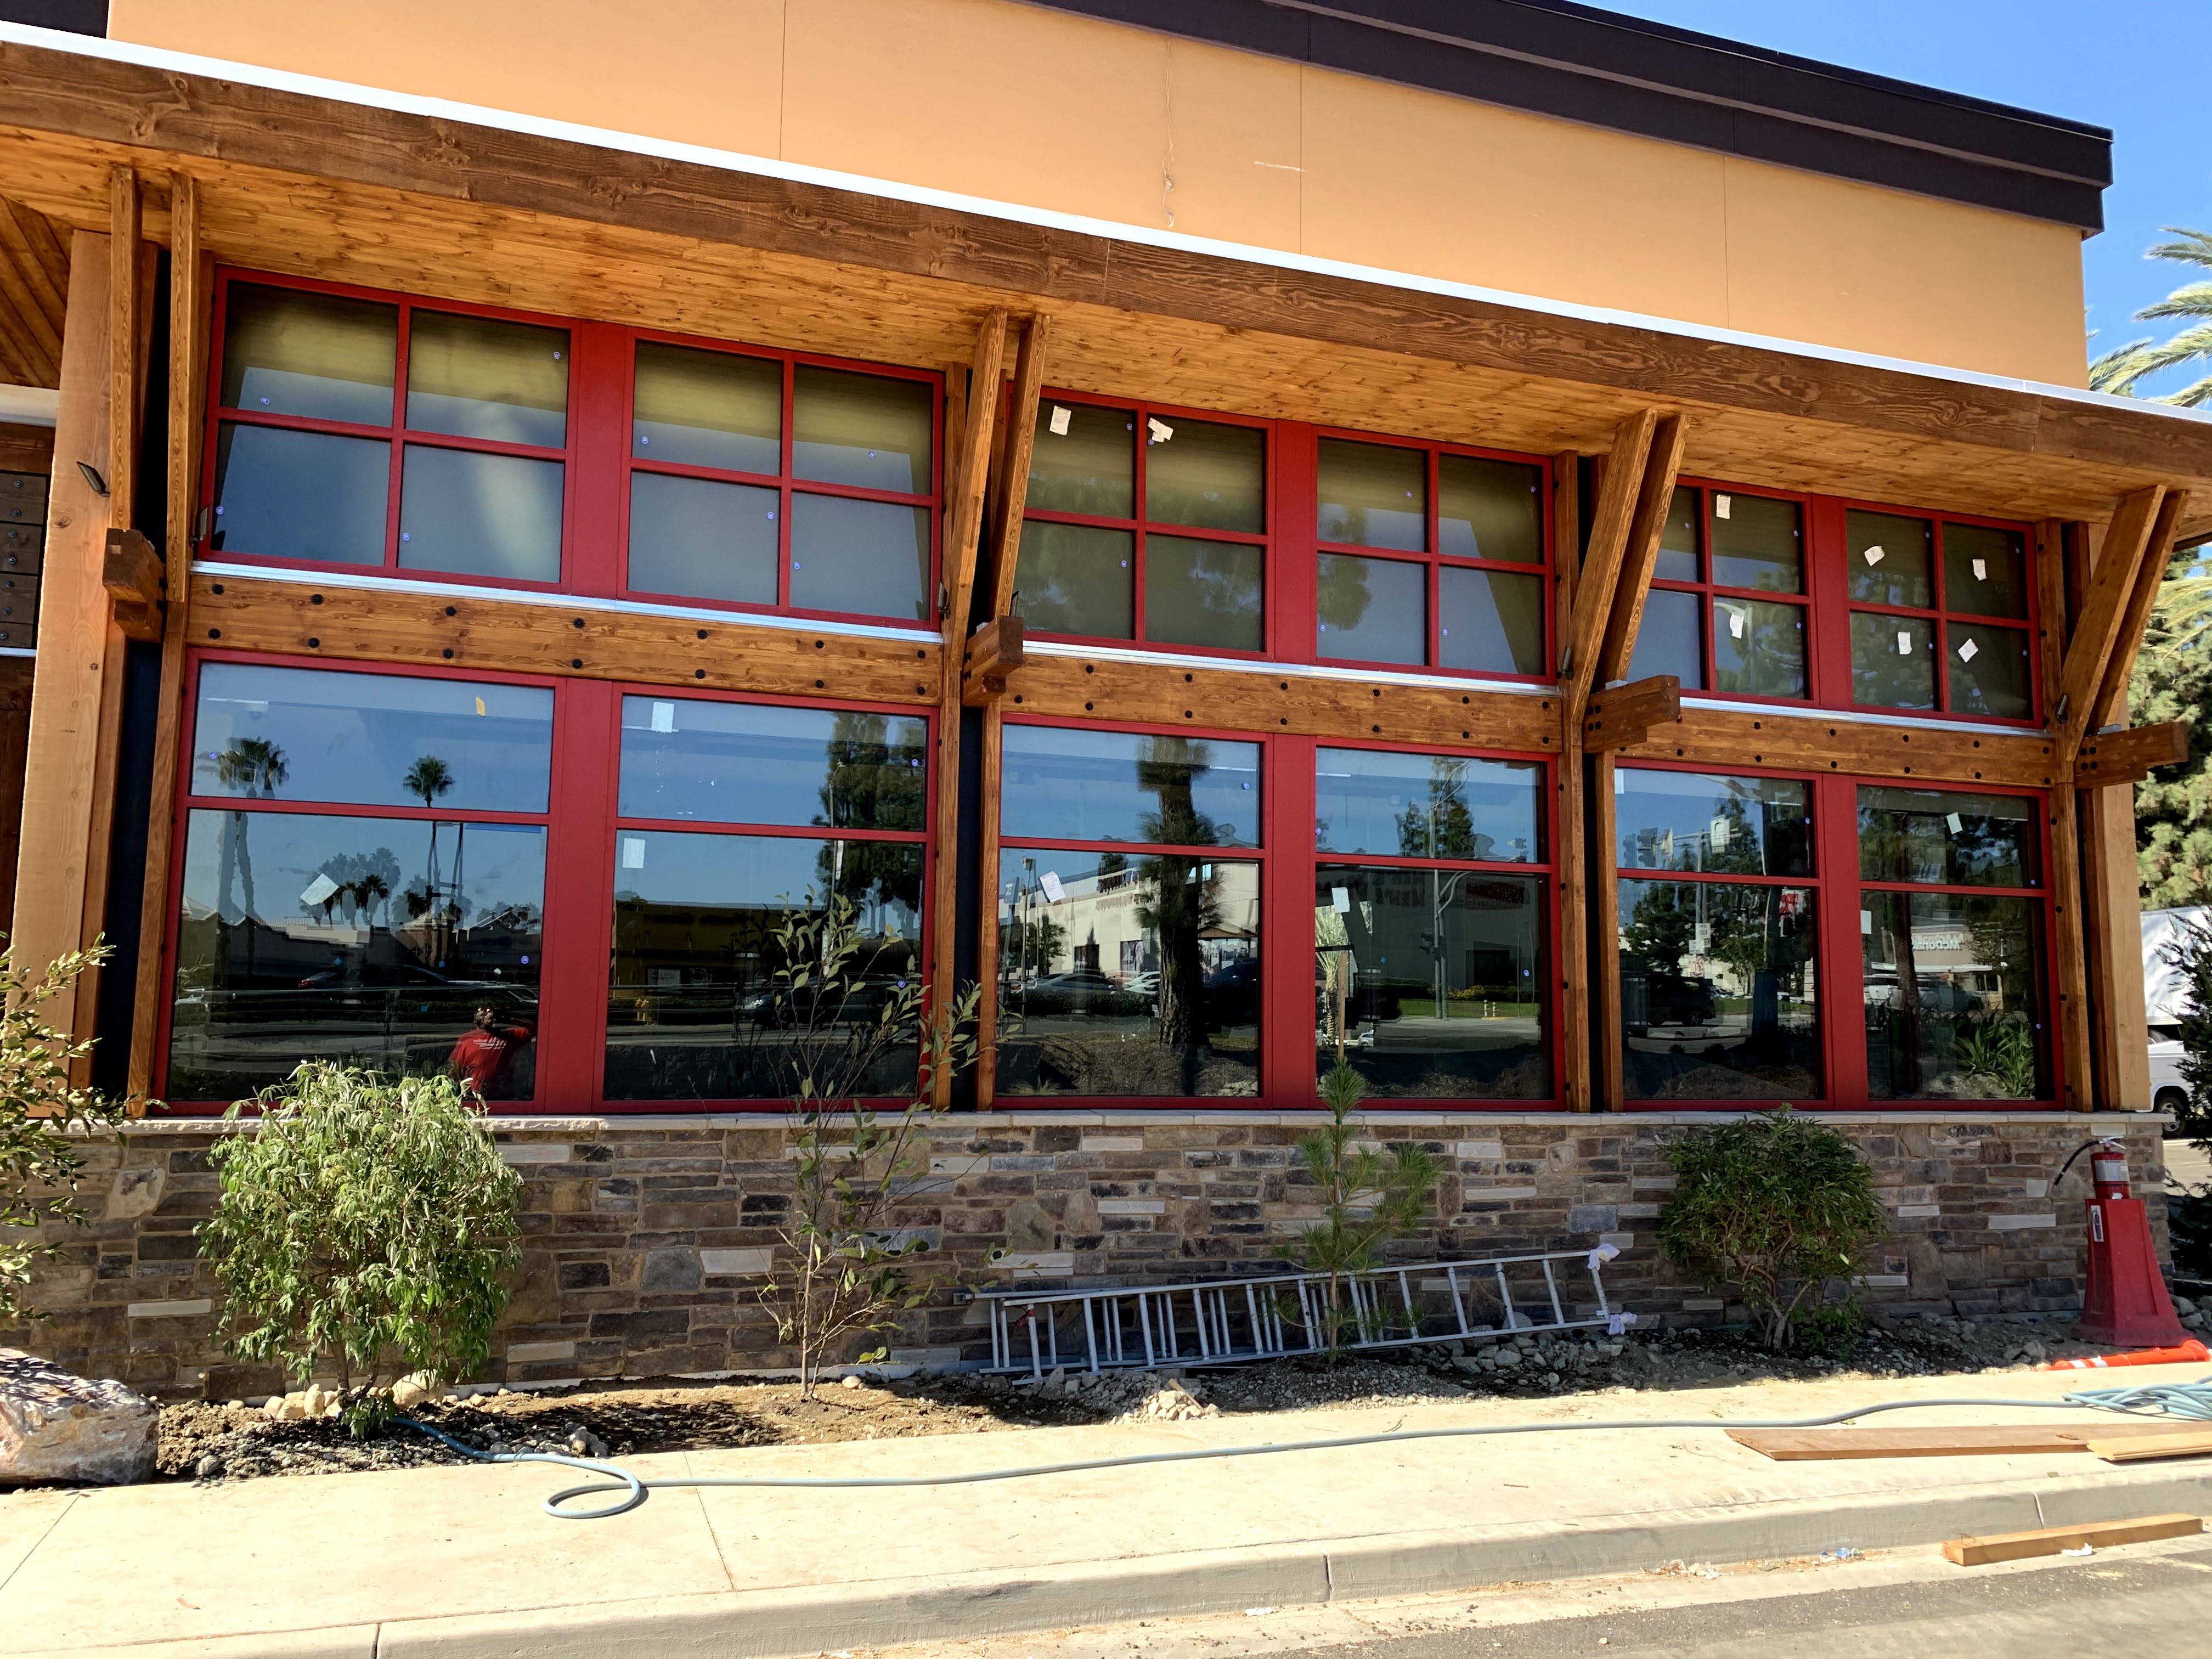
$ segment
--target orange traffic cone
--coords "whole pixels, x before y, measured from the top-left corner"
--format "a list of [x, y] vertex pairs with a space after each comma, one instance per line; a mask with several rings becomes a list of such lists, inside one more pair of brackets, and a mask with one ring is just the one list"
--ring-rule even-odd
[[2092, 1154], [2093, 1194], [2086, 1205], [2088, 1226], [2087, 1287], [2084, 1313], [2074, 1333], [2078, 1339], [2121, 1347], [2171, 1347], [2190, 1341], [2174, 1310], [2157, 1263], [2143, 1204], [2130, 1196], [2124, 1145], [2115, 1138], [2098, 1141]]

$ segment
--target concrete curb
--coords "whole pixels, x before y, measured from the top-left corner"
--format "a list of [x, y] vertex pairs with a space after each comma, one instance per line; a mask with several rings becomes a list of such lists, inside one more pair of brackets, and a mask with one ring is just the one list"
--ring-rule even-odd
[[1024, 1574], [991, 1573], [882, 1580], [806, 1589], [728, 1592], [115, 1647], [39, 1650], [59, 1659], [757, 1659], [1100, 1624], [1116, 1620], [1439, 1592], [1494, 1583], [1637, 1571], [1674, 1559], [1719, 1562], [1934, 1543], [1949, 1537], [2154, 1514], [2212, 1510], [2212, 1468], [2069, 1483], [2005, 1481], [1948, 1493], [1866, 1496], [1841, 1501], [1757, 1504], [1566, 1522], [1446, 1529], [1081, 1564]]

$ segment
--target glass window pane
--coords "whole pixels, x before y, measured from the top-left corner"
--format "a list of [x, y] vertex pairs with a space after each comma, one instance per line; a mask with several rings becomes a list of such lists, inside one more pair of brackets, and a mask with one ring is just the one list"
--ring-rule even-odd
[[407, 423], [412, 429], [556, 448], [565, 444], [568, 380], [568, 331], [484, 318], [416, 310], [410, 318]]
[[795, 492], [792, 497], [790, 605], [799, 609], [854, 612], [905, 619], [927, 619], [931, 611], [929, 511], [924, 507]]
[[[1805, 697], [1808, 694], [1804, 606], [1716, 598], [1711, 607], [1717, 690], [1724, 693], [1778, 697]], [[1647, 609], [1644, 627], [1651, 623]]]
[[1441, 666], [1476, 672], [1530, 675], [1545, 674], [1545, 590], [1540, 577], [1461, 567], [1442, 567], [1438, 577]]
[[2036, 804], [2027, 798], [1884, 787], [1861, 787], [1856, 793], [1861, 872], [1863, 879], [1927, 884], [2026, 887], [2036, 884], [2039, 866]]
[[1008, 724], [1004, 732], [1002, 830], [1004, 836], [1097, 842], [1147, 842], [1189, 846], [1255, 846], [1261, 839], [1260, 745], [1250, 742]]
[[1323, 554], [1318, 559], [1319, 653], [1320, 657], [1419, 665], [1427, 659], [1426, 565], [1406, 562]]
[[635, 592], [763, 605], [776, 604], [777, 524], [780, 495], [778, 489], [639, 471], [632, 473], [627, 586]]
[[1416, 551], [1426, 550], [1426, 453], [1419, 450], [1323, 438], [1318, 441], [1318, 536], [1322, 541]]
[[1622, 879], [1619, 896], [1625, 1097], [1638, 1101], [1806, 1101], [1824, 1094], [1818, 1010], [1814, 890], [1784, 886]]
[[1541, 1099], [1551, 1097], [1544, 884], [1540, 879], [1454, 870], [1322, 865], [1315, 872], [1316, 1071], [1324, 1073], [1340, 1060], [1360, 1073], [1370, 1098]]
[[1656, 580], [1694, 582], [1702, 580], [1699, 544], [1698, 519], [1702, 507], [1701, 492], [1692, 487], [1677, 487], [1672, 496], [1654, 567]]
[[[1129, 410], [1084, 404], [1060, 404], [1047, 399], [1040, 404], [1026, 498], [1028, 508], [1125, 520], [1133, 515], [1135, 416]], [[1054, 430], [1064, 414], [1066, 431]]]
[[1632, 681], [1662, 674], [1674, 675], [1684, 690], [1704, 688], [1702, 627], [1704, 597], [1695, 592], [1654, 588], [1649, 591], [1627, 677]]
[[404, 458], [399, 559], [401, 567], [516, 580], [554, 582], [560, 579], [562, 537], [564, 465], [556, 461], [410, 444]]
[[397, 307], [389, 304], [244, 283], [228, 287], [221, 398], [223, 407], [388, 427], [392, 419], [397, 342]]
[[626, 696], [623, 702], [618, 812], [624, 817], [914, 831], [926, 829], [927, 722], [919, 718], [691, 699]]
[[1869, 1096], [1877, 1099], [2023, 1100], [2049, 1097], [2041, 941], [2042, 903], [2035, 899], [1960, 894], [1863, 893], [1863, 959]]
[[1214, 543], [1154, 533], [1147, 536], [1146, 558], [1146, 634], [1148, 640], [1163, 643], [1257, 652], [1263, 648], [1263, 550], [1256, 545]]
[[1439, 551], [1448, 556], [1534, 563], [1544, 562], [1542, 470], [1531, 465], [1489, 459], [1446, 454], [1438, 457]]
[[1936, 708], [1935, 632], [1924, 619], [1890, 615], [1853, 612], [1850, 617], [1852, 654], [1853, 701], [1856, 704], [1923, 708]]
[[1942, 528], [1946, 606], [1954, 612], [2025, 618], [2028, 614], [2028, 580], [2024, 538], [2019, 532], [1986, 526], [1948, 522]]
[[1691, 773], [1623, 766], [1616, 771], [1615, 817], [1620, 866], [1711, 873], [1803, 878], [1812, 876], [1812, 830], [1807, 784], [1790, 780]]
[[773, 475], [780, 474], [783, 366], [779, 362], [644, 341], [636, 349], [632, 455], [637, 459]]
[[1794, 593], [1803, 592], [1803, 544], [1798, 503], [1758, 496], [1715, 491], [1711, 523], [1712, 580], [1718, 585]]
[[[915, 1086], [919, 1054], [912, 1024], [882, 1024], [885, 1009], [896, 1007], [916, 974], [924, 849], [917, 844], [628, 830], [617, 832], [612, 943], [605, 1077], [606, 1095], [616, 1099], [791, 1098], [809, 1073], [832, 1095], [904, 1096]], [[851, 902], [860, 936], [850, 994], [792, 987], [775, 933], [795, 913], [817, 909], [832, 891]]]
[[1030, 630], [1116, 638], [1133, 638], [1133, 535], [1128, 532], [1024, 520], [1018, 554], [1013, 611]]
[[1172, 430], [1170, 439], [1148, 442], [1146, 452], [1146, 517], [1150, 521], [1254, 533], [1264, 532], [1265, 435], [1261, 429], [1176, 418], [1160, 422]]
[[1540, 860], [1542, 769], [1540, 763], [1324, 748], [1316, 752], [1316, 847], [1318, 850], [1345, 854], [1511, 862]]
[[305, 1058], [362, 1066], [398, 1075], [457, 1074], [489, 1099], [527, 1099], [532, 1095], [545, 878], [545, 831], [538, 826], [197, 809], [187, 817], [167, 1094], [173, 1100], [233, 1100], [285, 1079]]
[[384, 561], [390, 483], [390, 444], [381, 441], [226, 423], [218, 437], [216, 493], [210, 550], [227, 554], [354, 564], [380, 565]]
[[933, 392], [927, 383], [802, 365], [794, 369], [793, 476], [823, 482], [916, 495], [933, 492]]
[[209, 661], [199, 675], [189, 789], [198, 795], [513, 812], [543, 812], [548, 806], [554, 695], [550, 688], [376, 673], [301, 669]]
[[1935, 604], [1932, 574], [1932, 530], [1929, 522], [1917, 517], [1854, 510], [1847, 514], [1847, 563], [1849, 593], [1853, 599], [1893, 605], [1930, 607]]
[[1948, 624], [1949, 706], [1952, 712], [2009, 719], [2027, 719], [2033, 715], [2033, 688], [2026, 630], [1954, 622]]
[[1000, 957], [998, 1091], [1002, 1095], [1255, 1097], [1259, 1093], [1260, 964], [1260, 876], [1255, 864], [1180, 854], [1140, 855], [1012, 848], [1002, 854], [999, 874]]

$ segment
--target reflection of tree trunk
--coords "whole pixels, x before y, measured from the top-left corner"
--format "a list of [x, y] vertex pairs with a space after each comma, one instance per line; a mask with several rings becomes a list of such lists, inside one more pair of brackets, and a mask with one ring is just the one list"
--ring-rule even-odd
[[1917, 988], [1917, 960], [1912, 937], [1912, 904], [1907, 895], [1893, 895], [1891, 901], [1900, 923], [1894, 955], [1899, 981], [1899, 1006], [1891, 1043], [1891, 1071], [1899, 1095], [1917, 1096], [1923, 1087], [1921, 1063], [1923, 1012]]

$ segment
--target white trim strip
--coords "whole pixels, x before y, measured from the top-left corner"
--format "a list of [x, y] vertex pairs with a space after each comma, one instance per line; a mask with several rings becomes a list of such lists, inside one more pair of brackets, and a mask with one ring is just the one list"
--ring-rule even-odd
[[851, 191], [1125, 243], [1239, 260], [1616, 326], [1658, 331], [1681, 338], [1793, 354], [1805, 358], [1922, 376], [1942, 381], [2037, 395], [2177, 421], [2212, 422], [2212, 409], [2193, 410], [2046, 383], [1458, 283], [1382, 268], [1070, 214], [739, 153], [185, 53], [0, 21], [0, 40], [174, 73], [199, 75], [273, 90], [694, 164], [724, 171]]
[[35, 657], [37, 653], [34, 647], [0, 647], [0, 657], [31, 659]]
[[1797, 720], [1899, 727], [1936, 732], [2042, 740], [2047, 735], [2043, 729], [1976, 720], [1940, 720], [1861, 710], [1838, 711], [1808, 705], [1801, 708], [1683, 694], [1681, 705]]
[[1559, 695], [1555, 685], [1425, 673], [1224, 658], [1143, 649], [1123, 646], [1088, 646], [1066, 641], [1025, 641], [1024, 650], [1028, 656], [1074, 658], [1175, 668], [1226, 671], [1287, 678], [1320, 679], [1373, 684], [1551, 697]]

